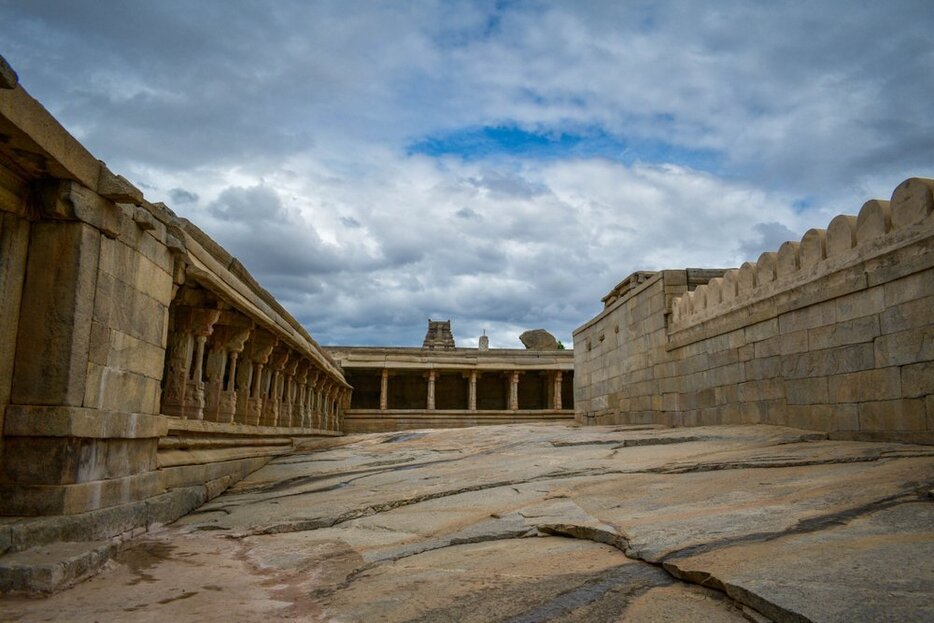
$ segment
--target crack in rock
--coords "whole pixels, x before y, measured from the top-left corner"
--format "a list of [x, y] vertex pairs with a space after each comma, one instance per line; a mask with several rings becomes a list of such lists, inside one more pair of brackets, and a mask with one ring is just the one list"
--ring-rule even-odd
[[669, 562], [677, 558], [686, 558], [738, 545], [767, 542], [787, 536], [813, 533], [830, 527], [843, 525], [854, 519], [882, 510], [903, 504], [916, 502], [924, 498], [917, 491], [904, 491], [897, 494], [874, 500], [870, 502], [834, 513], [799, 520], [793, 526], [780, 530], [747, 534], [742, 536], [727, 538], [687, 547], [664, 554], [657, 561], [664, 565], [673, 565], [673, 569], [680, 571], [674, 562]]
[[632, 473], [678, 474], [739, 469], [784, 468], [821, 465], [844, 464], [895, 460], [900, 459], [934, 456], [934, 452], [922, 452], [891, 455], [857, 456], [832, 458], [833, 459], [797, 459], [778, 461], [766, 458], [718, 463], [700, 463], [665, 465]]
[[601, 573], [595, 578], [585, 582], [580, 586], [559, 594], [552, 599], [520, 615], [507, 619], [507, 623], [536, 623], [558, 619], [597, 601], [612, 591], [621, 587], [627, 587], [622, 595], [626, 607], [634, 599], [654, 588], [672, 585], [673, 581], [669, 577], [648, 565], [624, 564]]

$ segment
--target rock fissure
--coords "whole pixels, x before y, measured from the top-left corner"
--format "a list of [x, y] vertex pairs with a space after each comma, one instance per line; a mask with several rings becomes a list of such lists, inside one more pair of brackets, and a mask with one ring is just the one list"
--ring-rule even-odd
[[676, 559], [690, 557], [738, 545], [766, 542], [792, 535], [806, 534], [820, 531], [833, 526], [842, 525], [854, 519], [902, 504], [917, 502], [923, 498], [917, 491], [909, 491], [882, 498], [838, 512], [800, 520], [792, 526], [781, 530], [751, 533], [738, 537], [709, 541], [703, 544], [692, 546], [669, 552], [658, 559], [658, 563], [665, 564]]

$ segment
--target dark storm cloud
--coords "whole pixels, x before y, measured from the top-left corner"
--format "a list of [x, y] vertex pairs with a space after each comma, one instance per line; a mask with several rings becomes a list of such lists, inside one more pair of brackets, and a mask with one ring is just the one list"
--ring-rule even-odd
[[193, 203], [198, 201], [199, 197], [197, 193], [191, 192], [181, 188], [174, 188], [169, 190], [169, 196], [172, 201], [177, 204]]

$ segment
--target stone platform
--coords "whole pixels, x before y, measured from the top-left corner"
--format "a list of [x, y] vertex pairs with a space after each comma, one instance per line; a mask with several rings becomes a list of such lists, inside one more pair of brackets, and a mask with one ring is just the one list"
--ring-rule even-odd
[[96, 577], [43, 600], [9, 596], [0, 601], [0, 620], [102, 620], [260, 621], [272, 618], [317, 621], [828, 621], [934, 620], [934, 447], [828, 440], [826, 434], [772, 426], [705, 427], [673, 429], [648, 426], [576, 427], [551, 424], [498, 426], [360, 435], [307, 442], [299, 452], [277, 458], [223, 494], [167, 528], [134, 540]]

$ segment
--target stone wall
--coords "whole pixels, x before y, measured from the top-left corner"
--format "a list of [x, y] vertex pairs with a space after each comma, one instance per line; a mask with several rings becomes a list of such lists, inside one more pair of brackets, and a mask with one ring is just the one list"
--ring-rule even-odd
[[[177, 516], [308, 437], [338, 434], [351, 391], [338, 365], [248, 272], [229, 254], [190, 222], [176, 217], [165, 205], [147, 202], [141, 192], [93, 157], [18, 85], [0, 89], [0, 430], [0, 515], [73, 515], [69, 529], [96, 538]], [[28, 532], [17, 523], [1, 522], [0, 551], [36, 542], [9, 536]]]
[[734, 270], [720, 271], [690, 283], [692, 271], [664, 271], [635, 279], [632, 288], [617, 288], [607, 297], [604, 311], [575, 332], [576, 418], [584, 423], [656, 423], [679, 425], [730, 423], [770, 423], [828, 431], [839, 437], [934, 442], [934, 193], [934, 181], [912, 178], [897, 186], [890, 201], [869, 200], [856, 216], [842, 215], [833, 219], [826, 230], [810, 229], [799, 242], [789, 242]]

